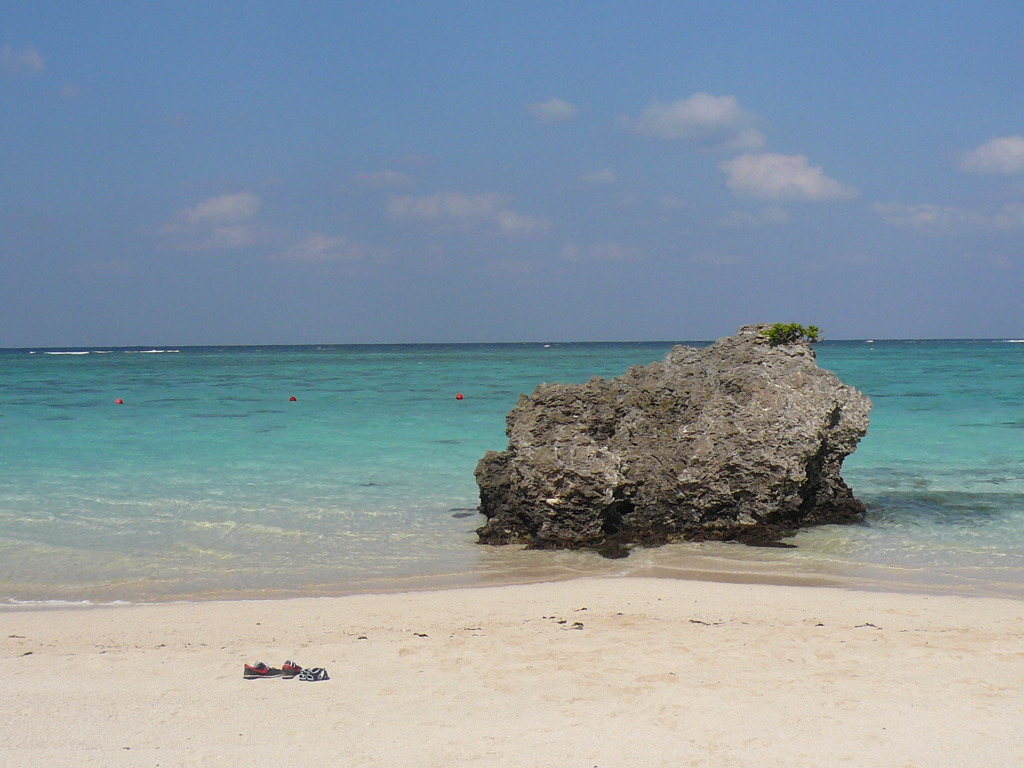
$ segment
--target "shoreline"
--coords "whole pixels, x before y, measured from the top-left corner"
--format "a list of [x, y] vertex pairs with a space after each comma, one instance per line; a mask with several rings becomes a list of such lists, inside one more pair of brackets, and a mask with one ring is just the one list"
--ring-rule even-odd
[[[819, 560], [801, 561], [785, 557], [786, 550], [775, 550], [722, 542], [672, 544], [634, 551], [628, 559], [608, 560], [589, 552], [528, 550], [512, 545], [480, 549], [481, 559], [470, 570], [375, 578], [332, 584], [323, 583], [273, 589], [222, 588], [190, 593], [132, 596], [132, 590], [101, 587], [83, 591], [94, 595], [69, 598], [22, 599], [8, 597], [0, 600], [0, 615], [9, 610], [80, 608], [127, 605], [154, 605], [187, 603], [275, 601], [343, 597], [557, 583], [589, 578], [650, 578], [717, 583], [833, 588], [867, 592], [978, 597], [1024, 600], [1024, 574], [1006, 572], [1007, 579], [991, 578], [993, 573], [971, 575], [968, 569], [952, 567], [948, 572], [935, 568], [906, 569], [895, 566]], [[94, 596], [97, 592], [114, 593], [104, 597]]]
[[[1011, 764], [1024, 752], [1020, 690], [1024, 684], [1024, 602], [1012, 599], [858, 591], [824, 586], [787, 586], [626, 576], [516, 585], [281, 600], [192, 602], [5, 610], [0, 613], [0, 709], [10, 714], [0, 745], [0, 764], [112, 766], [158, 763], [236, 766], [306, 764], [439, 766], [794, 765], [812, 760], [857, 766]], [[332, 680], [313, 685], [295, 680], [242, 680], [242, 663], [282, 664], [286, 659], [327, 668]]]

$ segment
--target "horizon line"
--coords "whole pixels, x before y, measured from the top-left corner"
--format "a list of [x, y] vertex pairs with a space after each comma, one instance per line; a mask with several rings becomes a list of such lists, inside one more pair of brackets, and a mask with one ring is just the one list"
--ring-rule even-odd
[[[718, 339], [681, 339], [665, 339], [599, 340], [530, 340], [508, 341], [408, 341], [348, 342], [287, 342], [157, 344], [107, 344], [0, 346], [0, 352], [65, 351], [142, 350], [156, 352], [169, 352], [184, 349], [278, 347], [341, 347], [364, 346], [447, 346], [522, 345], [635, 344], [712, 344]], [[882, 337], [828, 338], [812, 343], [817, 344], [860, 342], [864, 343], [909, 342], [1024, 342], [1024, 337], [1003, 336], [997, 337]]]

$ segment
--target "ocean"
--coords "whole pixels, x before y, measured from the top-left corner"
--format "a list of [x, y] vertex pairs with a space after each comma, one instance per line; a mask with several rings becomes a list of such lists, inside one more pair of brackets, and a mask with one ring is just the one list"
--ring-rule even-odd
[[486, 450], [505, 448], [504, 418], [519, 396], [542, 382], [578, 382], [663, 358], [673, 342], [46, 349], [0, 350], [0, 603], [91, 603], [341, 594], [632, 573], [681, 578], [713, 572], [720, 578], [1024, 596], [1024, 344], [1013, 340], [824, 341], [815, 346], [819, 363], [873, 399], [870, 432], [844, 466], [843, 476], [869, 508], [864, 524], [811, 528], [787, 540], [791, 548], [753, 548], [731, 543], [675, 544], [610, 561], [586, 552], [536, 552], [476, 545], [477, 493], [472, 469]]

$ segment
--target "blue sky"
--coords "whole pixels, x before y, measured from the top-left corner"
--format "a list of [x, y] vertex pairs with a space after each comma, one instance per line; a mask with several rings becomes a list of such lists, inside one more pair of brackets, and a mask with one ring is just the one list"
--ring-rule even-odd
[[451, 2], [154, 2], [7, 2], [0, 28], [0, 346], [707, 339], [756, 321], [815, 323], [830, 337], [1024, 337], [1024, 5], [1018, 2]]

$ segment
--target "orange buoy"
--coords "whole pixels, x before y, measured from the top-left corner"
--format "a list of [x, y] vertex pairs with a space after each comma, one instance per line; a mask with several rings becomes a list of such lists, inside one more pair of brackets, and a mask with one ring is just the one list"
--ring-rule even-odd
[[123, 405], [123, 401], [121, 398], [117, 398], [116, 400], [115, 398], [115, 404], [121, 405], [122, 403]]
[[297, 402], [297, 398], [294, 396], [290, 396], [289, 401], [292, 402]]
[[464, 398], [463, 394], [461, 393], [457, 393], [455, 397], [456, 400], [463, 400]]

